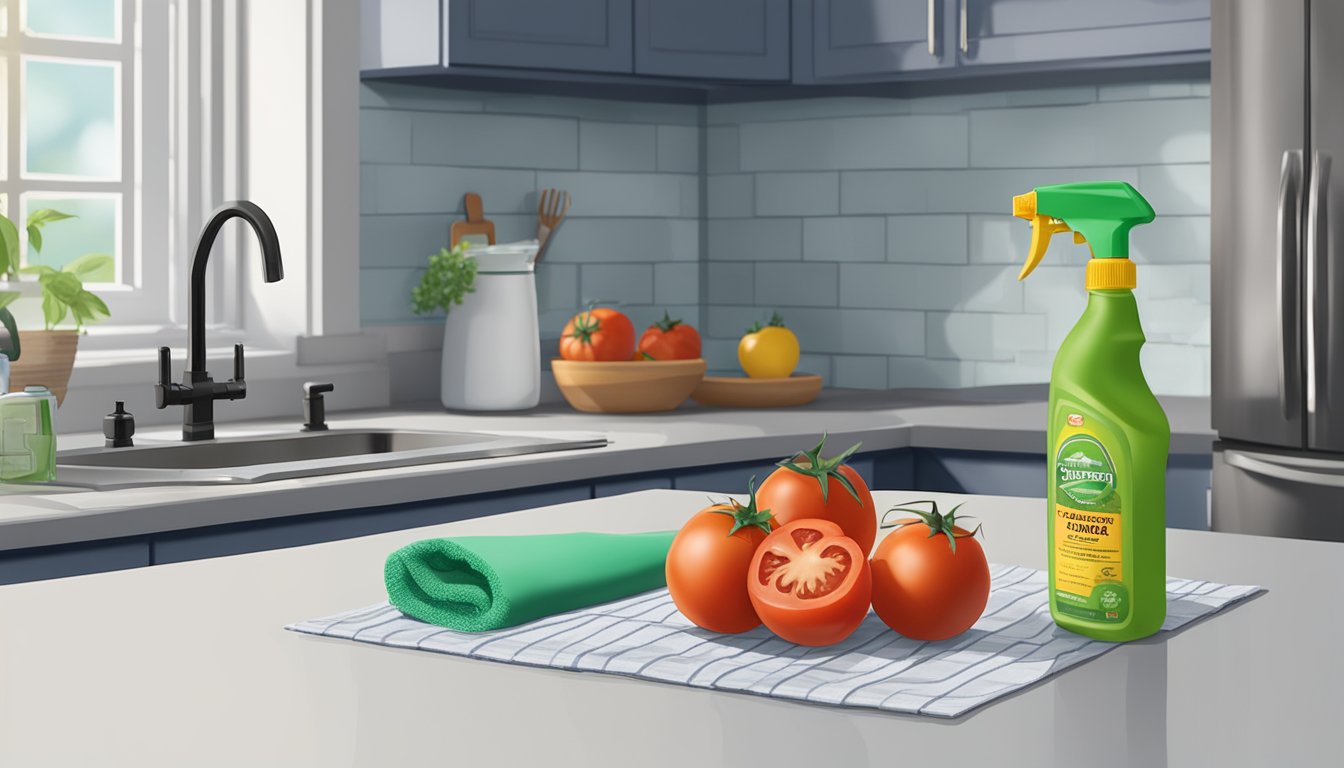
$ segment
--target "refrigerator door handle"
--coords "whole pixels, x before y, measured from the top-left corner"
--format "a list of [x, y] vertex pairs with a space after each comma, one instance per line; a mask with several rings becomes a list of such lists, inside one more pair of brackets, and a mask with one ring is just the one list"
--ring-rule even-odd
[[[1312, 471], [1331, 465], [1327, 461], [1307, 459], [1294, 459], [1290, 457], [1252, 454], [1240, 451], [1224, 451], [1223, 460], [1225, 464], [1242, 470], [1249, 473], [1284, 481], [1320, 486], [1344, 487], [1344, 475], [1339, 472], [1321, 471]], [[1335, 463], [1335, 468], [1344, 471], [1344, 464]]]
[[1318, 294], [1325, 284], [1321, 279], [1324, 266], [1322, 252], [1328, 232], [1327, 199], [1331, 159], [1328, 153], [1316, 150], [1313, 159], [1310, 188], [1307, 200], [1305, 258], [1305, 333], [1306, 409], [1308, 417], [1308, 441], [1313, 442], [1322, 372], [1318, 352], [1328, 340], [1329, 329], [1321, 316], [1323, 305]]
[[1297, 335], [1298, 331], [1298, 278], [1300, 266], [1300, 235], [1303, 150], [1289, 150], [1283, 152], [1277, 215], [1276, 297], [1279, 322], [1279, 361], [1278, 378], [1280, 407], [1284, 419], [1291, 419], [1298, 408], [1296, 395], [1301, 383], [1295, 380], [1299, 372]]

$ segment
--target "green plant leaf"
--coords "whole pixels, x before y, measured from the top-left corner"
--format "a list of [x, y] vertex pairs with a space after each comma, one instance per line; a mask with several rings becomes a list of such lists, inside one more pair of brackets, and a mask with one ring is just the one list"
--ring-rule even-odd
[[26, 225], [30, 228], [36, 227], [39, 228], [48, 223], [77, 217], [74, 215], [48, 208], [43, 208], [30, 213], [27, 220]]
[[3, 309], [21, 297], [21, 293], [17, 291], [0, 291], [0, 309]]
[[45, 326], [48, 331], [64, 320], [68, 310], [66, 304], [57, 298], [51, 292], [43, 291], [42, 307]]
[[40, 276], [58, 273], [56, 269], [47, 265], [31, 265], [19, 269], [18, 272], [22, 274], [35, 274]]
[[80, 294], [80, 300], [85, 304], [94, 320], [96, 321], [110, 317], [110, 310], [101, 298], [86, 290]]
[[7, 276], [18, 270], [19, 260], [19, 237], [17, 227], [7, 218], [0, 215], [0, 276]]
[[12, 362], [19, 360], [21, 353], [21, 341], [14, 317], [9, 310], [0, 305], [0, 325], [7, 331], [8, 343], [0, 347], [0, 353]]
[[43, 244], [40, 226], [28, 225], [27, 230], [29, 244], [35, 252], [40, 252]]
[[53, 272], [39, 276], [39, 280], [45, 294], [49, 293], [64, 303], [68, 304], [76, 300], [79, 294], [84, 291], [82, 282], [76, 275], [66, 272]]
[[115, 281], [115, 263], [110, 255], [93, 253], [78, 257], [64, 266], [61, 271], [75, 274], [82, 282], [106, 283]]

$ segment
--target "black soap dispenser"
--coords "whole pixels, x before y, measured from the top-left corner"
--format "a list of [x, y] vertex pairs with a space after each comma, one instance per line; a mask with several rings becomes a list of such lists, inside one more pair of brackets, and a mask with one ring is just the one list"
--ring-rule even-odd
[[103, 418], [103, 431], [106, 439], [105, 446], [110, 448], [133, 447], [132, 437], [135, 431], [134, 415], [125, 410], [124, 401], [116, 401], [114, 411]]

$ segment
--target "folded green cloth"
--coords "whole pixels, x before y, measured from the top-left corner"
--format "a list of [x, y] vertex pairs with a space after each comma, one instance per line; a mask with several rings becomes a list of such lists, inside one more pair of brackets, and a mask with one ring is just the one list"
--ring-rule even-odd
[[542, 617], [610, 601], [665, 585], [665, 559], [676, 531], [637, 534], [571, 533], [567, 534], [441, 538], [417, 541], [390, 554], [385, 564], [385, 582], [390, 602], [405, 614], [417, 620], [465, 632], [479, 632], [517, 625]]

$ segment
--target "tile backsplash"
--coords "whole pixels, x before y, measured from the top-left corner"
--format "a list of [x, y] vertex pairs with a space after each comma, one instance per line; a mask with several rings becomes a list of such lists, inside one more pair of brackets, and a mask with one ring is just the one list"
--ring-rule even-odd
[[1042, 266], [1025, 283], [1015, 280], [1031, 236], [1027, 224], [1008, 215], [1012, 196], [1043, 184], [1115, 178], [1135, 184], [1158, 210], [1158, 220], [1133, 232], [1133, 258], [1140, 264], [1137, 294], [1148, 339], [1142, 363], [1156, 392], [1170, 394], [1209, 393], [1209, 107], [1207, 82], [1163, 82], [902, 99], [844, 97], [697, 106], [642, 104], [524, 95], [461, 92], [377, 83], [362, 86], [362, 310], [365, 325], [439, 321], [411, 316], [407, 297], [427, 254], [444, 245], [465, 191], [479, 191], [503, 241], [531, 237], [537, 189], [556, 185], [574, 194], [571, 218], [538, 273], [542, 336], [553, 338], [573, 310], [588, 300], [619, 300], [641, 326], [664, 311], [701, 321], [711, 370], [736, 371], [735, 343], [744, 327], [778, 309], [801, 338], [804, 369], [822, 373], [834, 387], [954, 387], [1046, 381], [1054, 352], [1085, 306], [1085, 247], [1058, 236]]
[[616, 303], [644, 326], [668, 311], [699, 323], [702, 217], [700, 195], [703, 106], [648, 104], [500, 93], [465, 92], [367, 81], [361, 88], [361, 313], [364, 326], [443, 322], [441, 315], [415, 317], [408, 300], [430, 253], [448, 245], [450, 223], [463, 217], [462, 196], [470, 190], [481, 194], [487, 218], [495, 222], [499, 243], [535, 237], [537, 191], [550, 187], [568, 190], [574, 200], [566, 223], [537, 271], [539, 313], [543, 338], [557, 339], [565, 322], [588, 301]]

